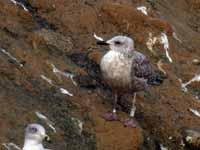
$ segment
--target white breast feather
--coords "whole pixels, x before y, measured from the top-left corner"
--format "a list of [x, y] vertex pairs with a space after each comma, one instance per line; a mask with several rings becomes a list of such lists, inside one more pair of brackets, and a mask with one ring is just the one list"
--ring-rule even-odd
[[23, 148], [22, 150], [44, 150], [44, 148], [42, 144], [32, 144], [26, 143]]
[[118, 82], [119, 80], [123, 83], [120, 84], [129, 85], [131, 82], [131, 63], [130, 59], [125, 58], [121, 53], [114, 51], [110, 51], [106, 54], [105, 54], [101, 61], [101, 65], [100, 63], [102, 73], [105, 79], [114, 81]]

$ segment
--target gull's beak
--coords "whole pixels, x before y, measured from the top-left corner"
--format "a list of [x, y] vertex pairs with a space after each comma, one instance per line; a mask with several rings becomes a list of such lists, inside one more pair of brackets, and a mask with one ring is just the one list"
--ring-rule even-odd
[[104, 38], [97, 36], [94, 32], [94, 35], [93, 35], [96, 40], [97, 40], [96, 44], [99, 45], [109, 45], [109, 43], [103, 39]]
[[106, 42], [108, 41], [97, 41], [96, 44], [99, 45], [108, 45], [110, 44]]
[[51, 141], [50, 137], [46, 134], [45, 133], [44, 140], [47, 140], [45, 141], [50, 142]]

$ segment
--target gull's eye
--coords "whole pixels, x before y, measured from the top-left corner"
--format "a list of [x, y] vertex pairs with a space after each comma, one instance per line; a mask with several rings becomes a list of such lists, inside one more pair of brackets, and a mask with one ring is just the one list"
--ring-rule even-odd
[[39, 130], [35, 127], [31, 127], [30, 130], [31, 133], [35, 133]]
[[122, 43], [119, 41], [115, 41], [116, 46], [117, 45], [120, 45]]

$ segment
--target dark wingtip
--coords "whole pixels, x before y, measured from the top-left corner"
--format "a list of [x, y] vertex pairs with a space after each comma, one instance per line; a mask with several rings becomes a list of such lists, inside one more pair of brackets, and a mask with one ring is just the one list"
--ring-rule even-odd
[[162, 79], [151, 79], [146, 82], [150, 85], [160, 86], [158, 85], [160, 85], [164, 82], [163, 81]]
[[167, 77], [166, 78], [166, 74], [165, 76], [164, 74], [160, 72], [156, 72], [154, 75], [149, 78], [147, 82], [149, 85], [153, 85], [158, 86], [162, 84]]
[[110, 44], [106, 43], [106, 41], [97, 41], [96, 44], [99, 45], [108, 45]]

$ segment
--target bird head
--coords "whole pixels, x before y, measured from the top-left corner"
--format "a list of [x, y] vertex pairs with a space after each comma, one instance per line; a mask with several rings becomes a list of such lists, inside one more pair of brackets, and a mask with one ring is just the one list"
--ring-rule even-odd
[[44, 139], [48, 141], [50, 140], [49, 136], [47, 135], [45, 130], [44, 127], [39, 124], [30, 124], [26, 127], [25, 132], [25, 140], [30, 140], [35, 142], [36, 143], [41, 143]]
[[130, 38], [126, 36], [116, 36], [106, 41], [97, 41], [97, 44], [100, 45], [108, 45], [110, 48], [112, 50], [123, 53], [128, 53], [134, 50], [134, 41]]

